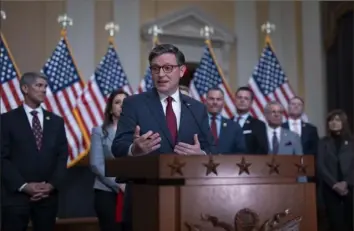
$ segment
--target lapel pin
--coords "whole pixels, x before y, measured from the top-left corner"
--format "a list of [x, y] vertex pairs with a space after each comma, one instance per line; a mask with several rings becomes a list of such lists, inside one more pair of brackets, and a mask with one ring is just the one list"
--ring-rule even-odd
[[248, 120], [246, 120], [246, 123], [249, 124], [251, 122]]
[[47, 115], [46, 120], [50, 120], [50, 117], [48, 116]]
[[227, 123], [223, 123], [223, 127], [226, 127], [227, 125]]
[[302, 123], [302, 127], [305, 127], [307, 125], [304, 123]]
[[348, 141], [346, 139], [344, 143], [346, 145], [348, 145]]

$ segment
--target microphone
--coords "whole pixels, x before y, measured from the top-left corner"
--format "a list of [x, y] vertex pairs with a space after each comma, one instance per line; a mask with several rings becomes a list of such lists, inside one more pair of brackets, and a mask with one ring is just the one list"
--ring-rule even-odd
[[191, 105], [187, 102], [185, 101], [187, 100], [182, 99], [182, 103], [187, 107], [191, 114], [195, 122], [203, 137], [206, 141], [208, 145], [210, 150], [209, 149], [209, 153], [207, 153], [207, 155], [212, 154], [212, 150], [215, 145], [209, 141], [208, 137], [207, 133], [206, 135], [200, 123], [197, 119], [193, 111], [193, 109], [192, 111], [190, 107]]

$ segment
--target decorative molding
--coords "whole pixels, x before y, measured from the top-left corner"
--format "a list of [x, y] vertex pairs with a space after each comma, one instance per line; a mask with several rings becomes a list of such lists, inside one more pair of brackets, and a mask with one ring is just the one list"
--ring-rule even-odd
[[212, 18], [207, 14], [198, 8], [194, 7], [189, 7], [175, 12], [147, 23], [142, 26], [142, 38], [148, 41], [151, 40], [151, 36], [147, 31], [154, 25], [158, 25], [164, 32], [158, 36], [161, 41], [167, 40], [170, 41], [175, 41], [175, 43], [183, 44], [187, 43], [190, 45], [204, 45], [204, 41], [205, 39], [201, 36], [200, 31], [205, 25], [210, 26], [214, 28], [214, 33], [211, 39], [214, 47], [222, 47], [226, 43], [231, 44], [235, 42], [235, 35], [224, 26]]
[[202, 48], [205, 44], [205, 39], [201, 34], [201, 29], [208, 25], [213, 28], [214, 32], [211, 38], [213, 48], [221, 51], [221, 57], [217, 55], [217, 62], [221, 67], [227, 80], [229, 80], [229, 72], [231, 48], [236, 41], [236, 37], [233, 32], [229, 30], [223, 25], [218, 22], [203, 11], [196, 7], [192, 6], [172, 13], [165, 16], [146, 23], [142, 26], [141, 31], [142, 38], [147, 41], [148, 51], [152, 48], [152, 38], [150, 33], [149, 35], [149, 30], [152, 26], [156, 25], [164, 31], [159, 36], [159, 41], [162, 42], [177, 44], [188, 47], [193, 47]]

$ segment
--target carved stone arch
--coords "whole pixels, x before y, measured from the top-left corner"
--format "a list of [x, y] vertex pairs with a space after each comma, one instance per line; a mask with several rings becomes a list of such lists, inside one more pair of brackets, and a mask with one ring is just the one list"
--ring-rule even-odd
[[202, 54], [205, 43], [204, 37], [200, 34], [200, 30], [205, 26], [210, 26], [214, 28], [214, 33], [211, 38], [217, 61], [221, 68], [222, 68], [226, 78], [229, 79], [229, 70], [231, 47], [236, 41], [234, 33], [230, 31], [223, 25], [218, 22], [209, 15], [197, 7], [192, 6], [184, 9], [173, 12], [167, 15], [146, 23], [142, 27], [142, 37], [147, 43], [147, 54], [152, 46], [152, 37], [148, 32], [153, 25], [156, 25], [162, 29], [163, 33], [159, 35], [159, 41], [163, 43], [171, 43], [177, 45], [183, 52], [186, 56], [187, 61], [195, 62], [199, 62]]

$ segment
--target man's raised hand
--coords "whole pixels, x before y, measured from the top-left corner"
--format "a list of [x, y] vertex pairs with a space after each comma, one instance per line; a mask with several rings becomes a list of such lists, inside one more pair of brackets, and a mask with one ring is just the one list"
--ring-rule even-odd
[[155, 133], [151, 131], [149, 131], [142, 135], [140, 135], [140, 126], [136, 126], [133, 139], [134, 139], [133, 142], [131, 150], [133, 156], [144, 155], [154, 151], [160, 148], [161, 144], [160, 145], [161, 139], [159, 133]]

